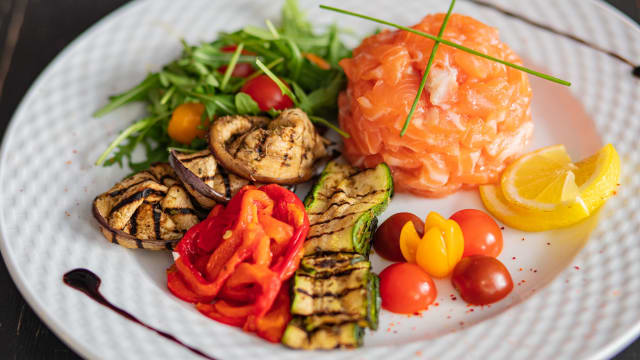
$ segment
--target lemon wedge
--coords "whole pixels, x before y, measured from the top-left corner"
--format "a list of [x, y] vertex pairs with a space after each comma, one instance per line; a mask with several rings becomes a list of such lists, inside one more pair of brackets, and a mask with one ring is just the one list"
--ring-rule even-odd
[[576, 168], [563, 145], [555, 145], [540, 149], [525, 155], [507, 167], [501, 178], [501, 185], [503, 193], [508, 201], [518, 206], [533, 210], [552, 211], [562, 204], [577, 202], [582, 205], [579, 196], [579, 192], [575, 172]]
[[607, 144], [597, 153], [575, 164], [576, 168], [574, 172], [575, 176], [575, 180], [580, 192], [579, 196], [591, 214], [593, 212], [601, 206], [612, 196], [616, 194], [620, 179], [620, 159], [616, 150], [613, 145]]
[[495, 216], [509, 226], [526, 231], [543, 231], [572, 225], [586, 218], [602, 205], [614, 194], [618, 185], [620, 173], [620, 159], [614, 147], [610, 144], [605, 146], [596, 154], [575, 164], [571, 162], [564, 146], [558, 145], [540, 149], [524, 156], [508, 167], [503, 174], [500, 185], [488, 185], [480, 186], [480, 194], [486, 208]]
[[578, 204], [568, 204], [560, 206], [555, 211], [545, 211], [533, 210], [518, 206], [509, 202], [504, 195], [499, 185], [483, 185], [479, 187], [481, 198], [488, 211], [505, 224], [514, 228], [525, 231], [544, 231], [569, 226], [581, 221], [589, 216], [584, 207]]

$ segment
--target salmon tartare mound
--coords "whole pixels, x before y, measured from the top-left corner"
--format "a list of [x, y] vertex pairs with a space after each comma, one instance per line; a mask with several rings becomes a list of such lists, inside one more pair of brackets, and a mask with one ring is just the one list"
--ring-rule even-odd
[[[344, 141], [344, 155], [354, 166], [373, 167], [381, 162], [387, 163], [393, 171], [395, 189], [429, 197], [443, 196], [462, 188], [472, 188], [478, 185], [496, 182], [503, 169], [524, 151], [533, 133], [530, 106], [532, 94], [527, 75], [520, 71], [467, 53], [445, 45], [439, 47], [422, 96], [405, 135], [401, 137], [400, 132], [416, 95], [434, 43], [432, 40], [404, 31], [390, 31], [386, 30], [365, 39], [353, 52], [353, 56], [339, 62], [348, 77], [348, 86], [339, 96], [339, 125], [352, 136]], [[462, 45], [513, 63], [523, 64], [517, 54], [501, 41], [497, 30], [470, 17], [453, 14], [442, 37]], [[444, 13], [426, 16], [414, 29], [436, 35], [444, 18]]]

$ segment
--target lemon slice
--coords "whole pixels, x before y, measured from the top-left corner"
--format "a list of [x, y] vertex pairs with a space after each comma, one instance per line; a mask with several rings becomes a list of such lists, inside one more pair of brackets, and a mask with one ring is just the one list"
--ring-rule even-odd
[[525, 155], [507, 167], [501, 178], [501, 185], [504, 196], [513, 204], [533, 210], [552, 211], [560, 204], [568, 204], [576, 201], [582, 206], [579, 196], [579, 189], [576, 183], [576, 176], [574, 172], [576, 168], [563, 145], [556, 145], [540, 149]]
[[510, 227], [525, 231], [544, 231], [569, 226], [579, 222], [589, 216], [589, 214], [582, 205], [576, 203], [560, 205], [554, 211], [547, 211], [533, 210], [518, 206], [509, 202], [504, 195], [499, 185], [484, 185], [479, 187], [481, 198], [485, 206], [490, 213], [502, 222]]
[[[610, 143], [592, 156], [572, 165], [563, 145], [544, 148], [524, 156], [506, 170], [500, 185], [484, 185], [479, 188], [481, 197], [486, 208], [497, 218], [509, 226], [526, 231], [541, 231], [568, 226], [583, 220], [605, 203], [607, 199], [614, 195], [619, 184], [620, 170], [620, 159], [614, 147]], [[515, 184], [522, 184], [521, 180], [527, 178], [535, 185], [525, 185], [525, 190], [514, 189]], [[514, 199], [514, 192], [510, 197], [504, 189], [515, 190], [515, 196], [532, 195], [521, 199]], [[530, 171], [537, 171], [539, 180], [524, 173], [526, 169]], [[522, 161], [535, 161], [543, 162], [547, 164], [515, 164]], [[577, 190], [578, 195], [573, 202], [569, 200]], [[535, 188], [540, 189], [536, 195], [528, 192]], [[508, 176], [520, 177], [520, 179], [504, 179]], [[523, 206], [525, 202], [530, 206]], [[553, 207], [546, 206], [551, 203]], [[545, 178], [543, 174], [551, 178]]]
[[620, 159], [616, 150], [612, 144], [607, 144], [596, 154], [575, 164], [576, 168], [574, 171], [576, 184], [579, 187], [580, 197], [590, 212], [594, 211], [604, 204], [610, 197], [616, 194], [620, 179]]

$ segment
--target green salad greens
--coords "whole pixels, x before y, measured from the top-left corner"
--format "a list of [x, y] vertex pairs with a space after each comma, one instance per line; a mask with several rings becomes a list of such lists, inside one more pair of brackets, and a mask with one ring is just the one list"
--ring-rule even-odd
[[[183, 51], [179, 58], [164, 66], [161, 71], [149, 74], [140, 84], [121, 94], [111, 97], [109, 103], [95, 113], [94, 117], [100, 117], [126, 104], [139, 101], [147, 104], [148, 116], [138, 120], [119, 134], [95, 164], [109, 166], [115, 164], [122, 166], [126, 164], [134, 171], [146, 169], [152, 162], [167, 161], [169, 148], [198, 151], [207, 147], [205, 139], [197, 138], [187, 145], [176, 142], [169, 135], [167, 129], [174, 109], [184, 103], [196, 102], [204, 105], [201, 127], [208, 123], [208, 119], [228, 115], [262, 113], [257, 103], [247, 94], [239, 92], [246, 82], [264, 73], [278, 84], [281, 91], [292, 99], [295, 106], [305, 111], [313, 122], [335, 129], [343, 136], [349, 137], [328, 119], [335, 119], [337, 111], [337, 96], [345, 84], [345, 76], [338, 63], [342, 58], [350, 56], [351, 52], [340, 39], [341, 32], [334, 23], [322, 34], [316, 33], [295, 0], [286, 0], [282, 10], [281, 26], [274, 26], [269, 20], [265, 21], [266, 27], [247, 26], [241, 30], [229, 33], [221, 32], [215, 41], [194, 46], [182, 41]], [[232, 77], [233, 69], [240, 63], [251, 63], [254, 71], [247, 77]], [[145, 160], [137, 162], [132, 159], [132, 152], [140, 145], [144, 146]], [[276, 116], [278, 111], [271, 109], [267, 115]]]

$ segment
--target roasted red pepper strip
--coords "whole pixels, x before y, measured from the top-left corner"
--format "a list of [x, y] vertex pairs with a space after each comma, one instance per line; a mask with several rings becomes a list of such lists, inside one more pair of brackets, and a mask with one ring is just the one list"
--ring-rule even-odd
[[187, 287], [181, 278], [176, 269], [175, 265], [173, 265], [168, 269], [166, 270], [167, 274], [167, 285], [169, 290], [177, 297], [185, 301], [194, 303], [204, 301], [208, 300], [207, 299], [199, 295]]
[[210, 318], [225, 324], [238, 327], [242, 327], [246, 321], [246, 317], [232, 317], [226, 316], [220, 313], [212, 304], [198, 303], [196, 306], [197, 310], [206, 316]]
[[287, 325], [291, 319], [290, 306], [289, 287], [286, 283], [283, 284], [273, 305], [267, 314], [256, 321], [256, 333], [261, 337], [271, 342], [279, 343]]
[[223, 323], [242, 327], [248, 331], [254, 331], [270, 341], [278, 341], [290, 317], [288, 287], [281, 285], [296, 271], [303, 253], [302, 246], [309, 230], [309, 222], [302, 203], [295, 194], [277, 185], [265, 185], [258, 189], [252, 186], [246, 186], [237, 193], [225, 208], [218, 206], [213, 209], [206, 220], [191, 228], [176, 247], [180, 256], [175, 263], [175, 270], [171, 269], [167, 274], [169, 289], [184, 301], [197, 302], [197, 307], [203, 314]]
[[264, 316], [270, 309], [279, 291], [282, 283], [279, 278], [279, 275], [271, 270], [267, 266], [255, 264], [241, 263], [232, 276], [227, 280], [227, 285], [232, 288], [254, 284], [260, 289], [259, 293], [254, 302], [255, 306], [252, 313], [257, 318]]
[[273, 217], [284, 222], [294, 226], [294, 232], [289, 243], [286, 253], [278, 259], [274, 260], [274, 264], [271, 268], [280, 275], [281, 282], [290, 278], [298, 267], [303, 254], [302, 247], [308, 233], [309, 227], [309, 221], [303, 204], [294, 194], [278, 185], [273, 184], [263, 186], [259, 189], [268, 194], [270, 198], [274, 199], [276, 204], [274, 208]]
[[257, 294], [253, 286], [253, 284], [236, 287], [233, 288], [228, 285], [229, 281], [225, 285], [221, 290], [218, 296], [220, 298], [226, 300], [234, 301], [239, 303], [243, 302], [246, 303], [253, 303]]

